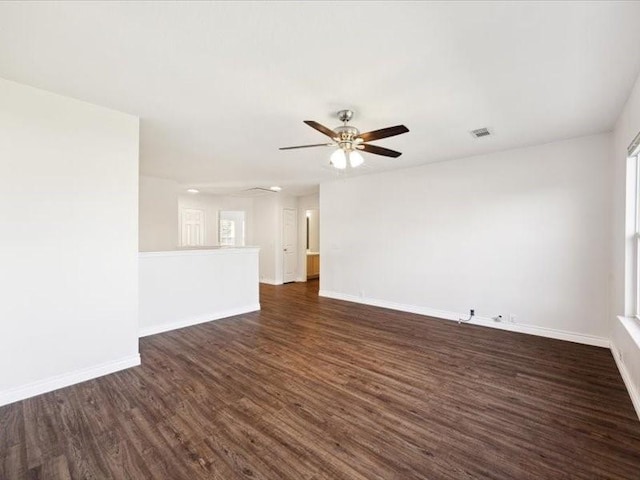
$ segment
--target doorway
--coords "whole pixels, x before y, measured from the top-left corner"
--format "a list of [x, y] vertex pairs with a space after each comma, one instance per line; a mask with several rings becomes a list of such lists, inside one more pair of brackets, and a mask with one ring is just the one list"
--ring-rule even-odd
[[305, 211], [306, 229], [306, 276], [307, 280], [319, 278], [320, 272], [319, 229], [319, 209], [309, 209]]

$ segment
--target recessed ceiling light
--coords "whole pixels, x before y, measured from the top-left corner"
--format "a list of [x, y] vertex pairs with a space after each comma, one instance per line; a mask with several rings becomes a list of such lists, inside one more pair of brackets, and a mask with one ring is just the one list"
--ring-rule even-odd
[[199, 190], [197, 189], [191, 188], [187, 190], [188, 193], [195, 194], [199, 193]]
[[272, 186], [271, 185], [270, 190], [277, 192], [281, 191], [283, 189], [279, 186]]

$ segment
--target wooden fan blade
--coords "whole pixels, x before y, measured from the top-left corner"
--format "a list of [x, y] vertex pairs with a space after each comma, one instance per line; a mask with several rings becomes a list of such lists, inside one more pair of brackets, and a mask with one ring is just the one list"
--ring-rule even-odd
[[321, 144], [316, 144], [308, 145], [296, 146], [284, 147], [280, 147], [279, 150], [290, 150], [295, 149], [308, 148], [326, 146], [332, 146], [335, 144], [331, 143], [325, 143]]
[[374, 145], [363, 144], [357, 147], [366, 152], [379, 155], [396, 158], [399, 157], [403, 153]]
[[360, 134], [358, 138], [360, 138], [365, 142], [367, 142], [385, 138], [390, 137], [409, 132], [409, 130], [405, 125], [401, 125], [394, 126], [385, 128]]
[[319, 131], [329, 137], [333, 139], [334, 139], [338, 136], [337, 133], [330, 129], [322, 125], [317, 122], [309, 120], [305, 120], [304, 123], [313, 128]]

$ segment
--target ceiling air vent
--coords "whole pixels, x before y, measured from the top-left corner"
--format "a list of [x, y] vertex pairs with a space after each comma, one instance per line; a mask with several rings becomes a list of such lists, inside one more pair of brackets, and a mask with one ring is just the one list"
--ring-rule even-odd
[[480, 138], [482, 137], [489, 136], [490, 134], [489, 130], [486, 128], [479, 128], [481, 129], [476, 129], [471, 131], [472, 136], [476, 138]]
[[275, 193], [277, 191], [266, 188], [260, 187], [254, 187], [247, 189], [243, 190], [232, 195], [232, 196], [243, 197], [257, 197]]

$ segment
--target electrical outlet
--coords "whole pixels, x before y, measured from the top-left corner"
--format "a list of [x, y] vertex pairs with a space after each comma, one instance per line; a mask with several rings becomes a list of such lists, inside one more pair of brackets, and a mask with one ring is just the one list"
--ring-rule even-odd
[[517, 323], [517, 316], [514, 314], [510, 314], [509, 317], [509, 322], [512, 323]]
[[494, 317], [493, 316], [493, 320], [497, 322], [501, 322], [503, 321], [503, 317], [502, 315], [498, 315]]

